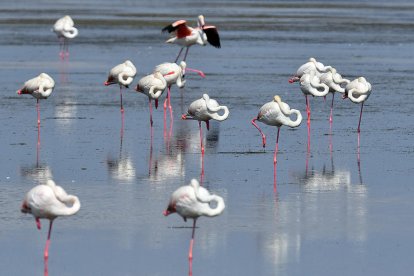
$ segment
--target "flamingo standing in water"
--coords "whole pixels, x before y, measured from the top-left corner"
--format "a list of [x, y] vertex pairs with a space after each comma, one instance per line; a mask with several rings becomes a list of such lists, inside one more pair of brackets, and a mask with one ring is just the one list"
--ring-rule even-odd
[[173, 119], [172, 113], [171, 98], [171, 87], [174, 83], [180, 88], [184, 87], [186, 82], [184, 76], [186, 71], [192, 71], [198, 73], [204, 79], [205, 75], [202, 71], [190, 68], [187, 68], [186, 61], [181, 61], [179, 65], [175, 63], [168, 63], [168, 62], [160, 64], [155, 67], [154, 72], [160, 72], [164, 77], [167, 82], [167, 96], [164, 102], [164, 121], [166, 120], [166, 116], [167, 102], [169, 107], [171, 122]]
[[344, 99], [349, 98], [352, 102], [357, 103], [361, 103], [361, 107], [359, 120], [357, 132], [360, 133], [360, 125], [362, 116], [362, 112], [364, 103], [368, 98], [370, 96], [371, 90], [371, 85], [364, 77], [360, 77], [356, 79], [347, 84], [345, 88], [345, 92], [343, 96]]
[[181, 48], [175, 60], [177, 62], [184, 48], [186, 48], [186, 50], [183, 61], [185, 61], [189, 50], [189, 47], [195, 44], [198, 44], [204, 46], [208, 43], [217, 48], [221, 48], [220, 39], [216, 26], [206, 26], [205, 23], [204, 16], [199, 14], [198, 19], [198, 27], [193, 28], [186, 25], [186, 20], [179, 20], [163, 28], [162, 33], [167, 31], [170, 33], [174, 32], [175, 36], [172, 37], [165, 42], [168, 43], [178, 44]]
[[78, 30], [74, 26], [74, 22], [70, 16], [68, 15], [67, 15], [57, 20], [54, 25], [52, 31], [55, 32], [59, 40], [60, 46], [60, 50], [59, 55], [62, 59], [69, 56], [69, 39], [71, 39], [75, 38], [78, 34]]
[[350, 81], [347, 79], [342, 78], [342, 77], [339, 73], [338, 74], [336, 69], [332, 67], [327, 72], [320, 75], [320, 81], [325, 84], [329, 87], [329, 92], [332, 93], [332, 98], [329, 121], [332, 126], [333, 116], [333, 108], [334, 98], [335, 92], [344, 93], [345, 93], [345, 89], [342, 85], [347, 85]]
[[[274, 182], [276, 185], [276, 169], [278, 146], [280, 128], [283, 124], [292, 128], [298, 127], [301, 124], [302, 118], [301, 112], [295, 109], [290, 109], [289, 105], [281, 101], [280, 96], [276, 95], [272, 101], [265, 104], [261, 107], [258, 114], [256, 118], [252, 119], [251, 123], [258, 129], [262, 137], [262, 144], [264, 148], [266, 145], [266, 137], [260, 128], [256, 123], [256, 120], [270, 126], [275, 126], [278, 128], [273, 162], [274, 164]], [[292, 121], [291, 117], [289, 116], [296, 113], [296, 120]]]
[[[189, 251], [189, 260], [192, 260], [193, 254], [192, 255], [194, 240], [196, 221], [200, 216], [214, 217], [219, 215], [225, 210], [225, 204], [222, 197], [210, 193], [205, 188], [201, 187], [199, 183], [196, 179], [192, 179], [189, 185], [183, 186], [177, 189], [171, 196], [167, 209], [163, 213], [165, 217], [173, 213], [179, 214], [186, 222], [187, 218], [193, 219], [192, 236]], [[210, 207], [210, 202], [215, 202], [217, 207], [213, 208]]]
[[[197, 120], [199, 124], [200, 134], [200, 139], [201, 151], [204, 155], [204, 149], [202, 141], [203, 139], [202, 134], [201, 121], [205, 121], [207, 130], [209, 130], [209, 120], [212, 119], [219, 121], [223, 121], [227, 119], [229, 115], [229, 111], [227, 106], [220, 106], [216, 100], [210, 98], [208, 94], [203, 94], [202, 98], [192, 102], [188, 108], [187, 114], [182, 114], [182, 119], [185, 120], [191, 119], [192, 120]], [[219, 115], [220, 110], [221, 111], [225, 112], [221, 115]]]
[[48, 180], [46, 184], [37, 185], [28, 192], [25, 197], [20, 210], [24, 213], [30, 213], [35, 217], [37, 228], [41, 229], [40, 219], [49, 219], [50, 222], [49, 227], [48, 235], [44, 252], [44, 256], [45, 260], [48, 259], [49, 253], [49, 247], [53, 221], [59, 216], [68, 216], [76, 214], [79, 210], [81, 205], [78, 197], [72, 195], [68, 195], [62, 187], [56, 185], [53, 180]]
[[122, 96], [122, 87], [128, 88], [129, 86], [132, 82], [137, 73], [136, 67], [134, 65], [130, 60], [126, 60], [125, 62], [114, 67], [110, 70], [107, 80], [103, 85], [108, 86], [114, 84], [119, 84], [120, 88], [120, 103], [121, 113], [123, 113], [124, 112]]
[[55, 86], [55, 82], [52, 77], [45, 73], [41, 73], [40, 75], [25, 82], [23, 88], [22, 88], [16, 92], [20, 95], [23, 94], [29, 94], [36, 98], [37, 104], [36, 103], [37, 115], [37, 121], [38, 129], [40, 126], [40, 114], [39, 99], [47, 99], [51, 94]]

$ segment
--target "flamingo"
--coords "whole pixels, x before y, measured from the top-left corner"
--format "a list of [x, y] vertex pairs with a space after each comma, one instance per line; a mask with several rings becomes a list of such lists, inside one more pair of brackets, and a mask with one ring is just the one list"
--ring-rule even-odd
[[49, 219], [50, 222], [49, 227], [48, 235], [44, 252], [44, 260], [48, 259], [49, 253], [50, 238], [54, 219], [60, 216], [68, 216], [76, 214], [79, 210], [81, 205], [77, 196], [67, 194], [63, 188], [55, 184], [54, 180], [48, 180], [46, 184], [41, 184], [34, 187], [26, 194], [21, 207], [21, 212], [32, 214], [35, 218], [37, 227], [40, 231], [41, 227], [40, 219]]
[[[188, 259], [192, 260], [193, 256], [192, 252], [193, 248], [195, 231], [196, 221], [200, 216], [214, 217], [219, 215], [225, 210], [225, 204], [223, 198], [214, 194], [210, 194], [208, 190], [200, 186], [199, 182], [195, 179], [192, 179], [189, 185], [183, 186], [177, 189], [171, 196], [167, 209], [163, 213], [165, 217], [173, 213], [176, 213], [182, 217], [186, 222], [188, 218], [193, 219], [192, 236], [190, 243], [189, 254]], [[210, 202], [215, 202], [217, 207], [213, 208], [210, 207]]]
[[121, 113], [125, 112], [124, 111], [122, 97], [122, 87], [128, 88], [129, 86], [132, 82], [137, 73], [136, 67], [134, 65], [130, 60], [126, 60], [125, 62], [114, 67], [110, 70], [107, 80], [103, 85], [107, 86], [118, 83], [120, 87], [120, 99]]
[[357, 132], [360, 133], [360, 125], [361, 121], [364, 102], [367, 100], [370, 95], [372, 88], [371, 90], [371, 85], [364, 77], [360, 77], [356, 79], [347, 84], [345, 88], [345, 92], [343, 96], [344, 99], [349, 98], [352, 102], [357, 103], [361, 103], [361, 107], [359, 120]]
[[[168, 101], [168, 107], [170, 111], [170, 117], [173, 121], [172, 113], [171, 98], [171, 87], [174, 83], [180, 88], [184, 87], [186, 82], [184, 76], [186, 71], [190, 71], [197, 72], [203, 79], [205, 75], [202, 71], [190, 68], [187, 68], [186, 61], [181, 61], [179, 65], [176, 63], [168, 63], [168, 62], [160, 64], [155, 67], [154, 72], [160, 72], [164, 77], [167, 82], [167, 91], [168, 93], [164, 103], [164, 121], [166, 116], [167, 103]], [[170, 74], [168, 73], [173, 72]]]
[[308, 62], [300, 66], [297, 71], [295, 75], [289, 79], [289, 83], [293, 83], [299, 81], [303, 74], [310, 73], [310, 71], [314, 71], [320, 74], [326, 72], [331, 68], [333, 67], [329, 66], [326, 66], [319, 62], [314, 58], [310, 58]]
[[[262, 144], [264, 148], [266, 145], [266, 137], [260, 128], [256, 123], [256, 120], [270, 126], [276, 126], [278, 129], [277, 133], [276, 144], [273, 161], [274, 165], [274, 183], [276, 183], [276, 168], [278, 147], [280, 128], [283, 124], [292, 128], [298, 127], [301, 124], [302, 116], [299, 110], [294, 109], [290, 109], [289, 105], [285, 103], [281, 100], [280, 96], [276, 95], [271, 102], [264, 104], [260, 109], [258, 114], [256, 118], [252, 119], [251, 123], [258, 129], [262, 137]], [[291, 117], [289, 116], [296, 113], [296, 120], [292, 121]]]
[[45, 73], [41, 73], [40, 75], [25, 82], [23, 87], [16, 93], [20, 95], [23, 94], [29, 94], [36, 98], [37, 120], [38, 130], [40, 126], [40, 109], [39, 104], [40, 106], [39, 99], [47, 99], [51, 94], [55, 86], [55, 82], [52, 77]]
[[66, 56], [69, 56], [69, 39], [71, 39], [75, 38], [78, 34], [78, 30], [74, 26], [74, 22], [70, 16], [66, 15], [56, 21], [52, 29], [53, 32], [55, 32], [59, 40], [60, 46], [60, 52], [59, 54], [62, 59], [64, 59], [66, 53]]
[[332, 67], [325, 73], [321, 74], [320, 79], [321, 82], [325, 84], [329, 87], [329, 92], [332, 93], [332, 98], [330, 114], [330, 115], [329, 121], [331, 125], [333, 120], [332, 118], [333, 114], [334, 92], [344, 93], [345, 92], [345, 88], [340, 85], [345, 85], [351, 82], [347, 79], [342, 78], [342, 77], [339, 73], [338, 74], [336, 69]]
[[220, 39], [216, 26], [206, 26], [205, 23], [204, 16], [199, 14], [198, 19], [198, 27], [193, 28], [188, 26], [187, 25], [185, 20], [179, 20], [163, 28], [162, 33], [167, 31], [170, 33], [175, 32], [175, 36], [172, 37], [165, 42], [170, 43], [181, 45], [181, 48], [175, 60], [176, 63], [184, 48], [186, 48], [186, 50], [183, 61], [185, 61], [189, 50], [189, 47], [195, 44], [198, 44], [204, 46], [209, 42], [213, 46], [217, 48], [221, 48]]
[[[182, 119], [185, 120], [191, 119], [192, 120], [197, 120], [199, 124], [201, 152], [204, 154], [204, 149], [202, 141], [202, 134], [201, 121], [205, 121], [207, 130], [209, 130], [209, 120], [212, 119], [219, 121], [223, 121], [227, 119], [229, 115], [229, 111], [227, 106], [220, 106], [216, 100], [210, 98], [208, 94], [203, 94], [202, 98], [192, 102], [188, 108], [187, 114], [182, 114]], [[220, 116], [218, 112], [223, 110], [225, 112]]]

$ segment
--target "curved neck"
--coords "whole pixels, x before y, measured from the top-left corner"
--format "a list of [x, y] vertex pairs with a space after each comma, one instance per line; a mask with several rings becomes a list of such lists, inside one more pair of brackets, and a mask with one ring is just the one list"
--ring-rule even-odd
[[[126, 86], [127, 86], [132, 83], [133, 79], [132, 77], [128, 76], [127, 76], [125, 72], [121, 72], [120, 74], [119, 72], [118, 78], [118, 82], [123, 85]], [[126, 76], [126, 79], [124, 79], [124, 76]]]
[[[210, 115], [212, 119], [219, 121], [225, 121], [223, 120], [227, 119], [228, 115], [229, 115], [229, 111], [227, 107], [225, 106], [219, 106], [218, 109], [218, 111], [214, 113], [211, 113]], [[218, 115], [220, 114], [216, 113], [221, 110], [225, 110], [224, 111], [223, 115]]]
[[289, 118], [287, 126], [291, 127], [293, 127], [291, 128], [296, 127], [300, 125], [302, 120], [302, 116], [299, 110], [293, 109], [291, 109], [290, 112], [296, 114], [296, 116], [297, 116], [295, 121], [293, 121], [290, 119]]
[[68, 195], [62, 202], [67, 206], [69, 205], [71, 207], [61, 208], [55, 212], [57, 213], [56, 214], [60, 216], [67, 216], [72, 215], [78, 212], [81, 206], [78, 197], [72, 195]]
[[355, 103], [359, 103], [363, 102], [367, 99], [368, 95], [369, 94], [364, 94], [356, 93], [359, 94], [358, 97], [354, 97], [353, 93], [356, 92], [355, 89], [350, 89], [347, 94], [351, 101]]
[[219, 196], [215, 195], [210, 195], [208, 202], [209, 203], [213, 201], [217, 204], [215, 208], [213, 208], [209, 207], [205, 208], [204, 212], [203, 212], [205, 216], [213, 217], [221, 214], [225, 208], [225, 204], [223, 198]]
[[[310, 85], [310, 87], [309, 91], [312, 95], [321, 97], [322, 96], [326, 96], [329, 92], [329, 88], [326, 84], [322, 83], [321, 83], [319, 78], [315, 76], [311, 76]], [[324, 89], [321, 92], [320, 88]]]
[[65, 34], [66, 37], [69, 38], [73, 38], [77, 36], [78, 35], [78, 31], [77, 28], [73, 27], [71, 27]]

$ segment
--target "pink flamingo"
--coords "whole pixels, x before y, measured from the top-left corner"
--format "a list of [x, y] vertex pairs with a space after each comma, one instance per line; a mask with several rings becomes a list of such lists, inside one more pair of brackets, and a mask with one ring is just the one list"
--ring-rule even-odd
[[78, 34], [78, 30], [74, 27], [74, 23], [72, 19], [69, 15], [66, 15], [56, 21], [52, 29], [53, 32], [55, 32], [59, 40], [60, 46], [60, 50], [59, 55], [62, 59], [69, 56], [69, 39], [71, 39], [75, 38]]
[[[163, 213], [165, 217], [173, 213], [176, 213], [182, 217], [186, 222], [188, 218], [193, 219], [192, 236], [190, 243], [189, 253], [188, 257], [191, 261], [193, 257], [193, 248], [195, 232], [196, 220], [201, 216], [214, 217], [219, 215], [225, 210], [225, 204], [223, 198], [214, 194], [210, 194], [208, 190], [200, 186], [199, 182], [195, 179], [192, 179], [189, 185], [183, 186], [177, 189], [171, 196], [167, 209]], [[215, 202], [217, 207], [213, 208], [210, 207], [210, 202]], [[191, 266], [190, 271], [191, 273]]]
[[[280, 128], [283, 124], [292, 128], [298, 127], [301, 124], [302, 118], [301, 112], [295, 109], [290, 109], [289, 105], [281, 101], [280, 96], [276, 95], [272, 101], [265, 104], [261, 107], [258, 114], [256, 118], [252, 119], [251, 123], [258, 129], [262, 137], [262, 144], [264, 148], [266, 145], [266, 137], [260, 128], [255, 122], [256, 120], [270, 126], [275, 126], [278, 128], [273, 162], [274, 164], [274, 187], [276, 190], [276, 168], [278, 147]], [[289, 116], [296, 113], [296, 120], [292, 121]]]
[[53, 180], [48, 180], [46, 184], [37, 185], [28, 192], [25, 197], [20, 210], [24, 213], [30, 213], [35, 217], [37, 228], [41, 229], [40, 219], [49, 219], [50, 223], [44, 254], [44, 258], [48, 260], [49, 252], [49, 247], [53, 221], [59, 216], [68, 216], [76, 214], [79, 210], [81, 205], [78, 197], [72, 195], [68, 195], [62, 187], [56, 185]]
[[107, 80], [103, 85], [108, 86], [114, 84], [119, 84], [120, 88], [120, 99], [121, 113], [123, 113], [124, 112], [122, 96], [122, 87], [128, 88], [129, 86], [133, 81], [133, 80], [137, 73], [136, 67], [134, 65], [130, 60], [126, 60], [125, 62], [114, 67], [110, 70]]
[[[227, 106], [220, 106], [216, 100], [210, 98], [208, 94], [203, 94], [202, 98], [192, 102], [188, 108], [187, 114], [183, 114], [182, 117], [183, 120], [197, 120], [199, 124], [201, 152], [204, 154], [204, 149], [202, 141], [203, 139], [202, 133], [201, 122], [205, 121], [207, 130], [209, 130], [209, 120], [212, 119], [219, 121], [223, 121], [227, 119], [229, 115], [229, 111]], [[220, 111], [224, 111], [222, 115], [218, 115]]]
[[174, 32], [175, 35], [166, 41], [166, 43], [180, 44], [181, 48], [175, 60], [177, 62], [184, 48], [186, 48], [186, 50], [183, 61], [185, 61], [189, 50], [189, 47], [195, 44], [198, 44], [204, 46], [208, 43], [217, 48], [221, 47], [219, 35], [216, 26], [205, 26], [204, 15], [198, 15], [198, 27], [193, 28], [186, 25], [186, 20], [179, 20], [163, 28], [162, 33], [167, 31], [170, 33]]

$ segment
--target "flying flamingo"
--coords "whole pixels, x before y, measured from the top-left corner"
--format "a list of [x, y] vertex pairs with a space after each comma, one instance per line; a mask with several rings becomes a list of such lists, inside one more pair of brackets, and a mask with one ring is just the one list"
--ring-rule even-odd
[[47, 99], [51, 94], [55, 86], [55, 82], [52, 77], [45, 73], [41, 73], [40, 75], [25, 82], [23, 88], [22, 88], [16, 92], [20, 95], [23, 94], [29, 94], [36, 98], [37, 120], [38, 130], [40, 126], [40, 109], [39, 104], [40, 106], [39, 99]]
[[[229, 115], [229, 111], [227, 106], [220, 106], [216, 100], [210, 98], [208, 94], [203, 94], [202, 98], [192, 102], [188, 108], [187, 114], [182, 114], [182, 119], [185, 120], [191, 119], [192, 120], [197, 120], [199, 124], [200, 134], [200, 139], [201, 151], [204, 155], [204, 149], [202, 141], [203, 139], [202, 134], [201, 121], [205, 121], [207, 130], [209, 130], [209, 120], [212, 119], [219, 121], [225, 121]], [[220, 110], [225, 112], [221, 115], [219, 115]]]
[[137, 71], [135, 66], [134, 65], [130, 60], [126, 60], [125, 62], [114, 67], [110, 70], [107, 80], [103, 85], [108, 86], [114, 84], [119, 84], [120, 88], [120, 99], [121, 113], [125, 112], [124, 111], [122, 97], [122, 87], [128, 88], [131, 83], [136, 75]]
[[[260, 128], [255, 122], [256, 120], [270, 126], [275, 126], [278, 128], [273, 162], [274, 164], [274, 182], [276, 185], [276, 169], [278, 146], [280, 128], [283, 124], [292, 128], [298, 127], [301, 124], [302, 118], [301, 112], [295, 109], [290, 109], [289, 105], [281, 101], [280, 96], [276, 95], [272, 101], [265, 104], [261, 107], [258, 114], [256, 118], [252, 119], [251, 123], [258, 129], [262, 137], [262, 144], [264, 148], [266, 144], [266, 137]], [[292, 121], [291, 117], [289, 116], [296, 113], [296, 120]]]
[[49, 227], [48, 235], [44, 252], [44, 256], [45, 260], [48, 259], [49, 253], [49, 247], [53, 221], [59, 216], [68, 216], [76, 214], [79, 210], [81, 205], [77, 196], [67, 194], [62, 187], [56, 185], [53, 180], [48, 180], [46, 184], [37, 185], [28, 192], [25, 197], [20, 210], [24, 213], [30, 213], [35, 217], [37, 228], [41, 229], [40, 219], [49, 219], [50, 222]]
[[[183, 186], [177, 189], [171, 196], [167, 209], [163, 213], [165, 217], [173, 213], [179, 214], [186, 222], [187, 218], [193, 219], [192, 236], [190, 243], [189, 254], [188, 258], [192, 261], [193, 255], [192, 253], [193, 249], [196, 221], [201, 216], [214, 217], [219, 215], [225, 210], [225, 204], [222, 197], [209, 193], [209, 191], [202, 187], [196, 179], [192, 179], [189, 185]], [[210, 207], [211, 202], [217, 203], [215, 208]]]
[[362, 112], [364, 103], [368, 98], [370, 96], [371, 90], [371, 84], [363, 77], [359, 77], [346, 85], [345, 90], [345, 92], [343, 98], [349, 98], [352, 102], [357, 103], [361, 103], [361, 107], [358, 128], [358, 133], [360, 133], [360, 125], [362, 116]]
[[209, 42], [213, 46], [217, 48], [221, 48], [220, 39], [216, 26], [205, 26], [204, 15], [198, 15], [198, 27], [193, 28], [186, 25], [186, 20], [179, 20], [163, 28], [162, 33], [167, 31], [170, 33], [175, 32], [175, 36], [172, 37], [165, 42], [170, 43], [181, 45], [181, 48], [175, 60], [177, 62], [184, 48], [186, 47], [186, 50], [183, 61], [185, 61], [189, 50], [189, 47], [195, 44], [198, 44], [204, 46]]
[[65, 58], [65, 54], [68, 58], [69, 54], [69, 39], [71, 39], [75, 38], [78, 34], [78, 30], [74, 27], [74, 23], [72, 19], [69, 15], [67, 15], [57, 20], [54, 25], [52, 31], [55, 32], [59, 40], [60, 45], [60, 49], [59, 56], [63, 59]]
[[334, 93], [337, 92], [341, 93], [345, 93], [345, 89], [342, 85], [347, 85], [350, 81], [347, 79], [342, 78], [342, 77], [339, 73], [338, 74], [336, 69], [332, 67], [327, 72], [320, 75], [320, 81], [325, 84], [329, 87], [329, 92], [332, 93], [332, 99], [331, 106], [329, 122], [332, 125], [333, 118], [332, 120], [333, 113]]

